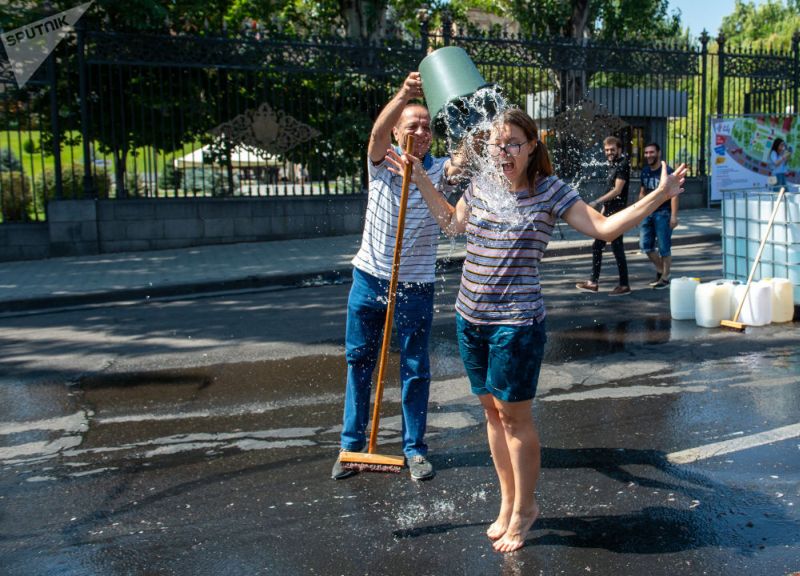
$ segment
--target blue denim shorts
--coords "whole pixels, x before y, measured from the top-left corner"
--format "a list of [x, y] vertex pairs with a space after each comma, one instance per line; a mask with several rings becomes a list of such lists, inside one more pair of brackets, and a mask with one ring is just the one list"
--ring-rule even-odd
[[659, 209], [646, 217], [643, 221], [640, 227], [640, 247], [643, 253], [648, 253], [653, 252], [657, 241], [659, 254], [661, 257], [671, 256], [671, 242], [672, 230], [670, 226], [671, 210], [667, 209]]
[[491, 394], [500, 400], [507, 402], [517, 402], [533, 399], [535, 395], [546, 342], [545, 321], [528, 325], [493, 325], [473, 324], [463, 318], [460, 314], [456, 314], [458, 343], [461, 356], [474, 394], [479, 395]]

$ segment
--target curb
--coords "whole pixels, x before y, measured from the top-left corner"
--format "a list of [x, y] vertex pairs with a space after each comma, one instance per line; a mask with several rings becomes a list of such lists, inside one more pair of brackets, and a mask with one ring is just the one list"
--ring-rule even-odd
[[[352, 266], [337, 269], [312, 272], [257, 276], [138, 288], [112, 290], [69, 295], [57, 295], [0, 301], [0, 314], [8, 314], [105, 304], [148, 300], [152, 298], [165, 298], [267, 288], [286, 289], [344, 283], [349, 282]], [[584, 254], [590, 255], [592, 240], [560, 241], [548, 249], [544, 260]], [[720, 233], [710, 233], [677, 237], [673, 239], [673, 246], [720, 241]], [[451, 256], [437, 258], [436, 272], [449, 271], [462, 265], [465, 255], [463, 250]], [[623, 244], [626, 250], [639, 249], [638, 239], [633, 238]]]
[[164, 298], [178, 296], [186, 296], [272, 287], [288, 289], [316, 285], [344, 283], [352, 268], [320, 272], [257, 276], [235, 279], [215, 280], [139, 288], [111, 290], [70, 295], [59, 295], [11, 300], [0, 302], [0, 314], [34, 311], [136, 301], [144, 301], [154, 298]]
[[[569, 242], [569, 245], [549, 247], [543, 260], [548, 260], [557, 257], [573, 256], [583, 254], [591, 255], [591, 248], [594, 240], [581, 240], [577, 241], [562, 241], [562, 243]], [[706, 233], [673, 237], [671, 244], [673, 246], [681, 246], [715, 242], [719, 242], [721, 239], [720, 231], [713, 233]], [[640, 245], [637, 237], [632, 237], [631, 239], [625, 240], [623, 244], [626, 251], [638, 250]]]

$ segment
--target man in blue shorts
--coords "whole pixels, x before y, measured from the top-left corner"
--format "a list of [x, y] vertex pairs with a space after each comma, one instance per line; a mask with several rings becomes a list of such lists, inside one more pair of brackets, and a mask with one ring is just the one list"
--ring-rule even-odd
[[[678, 197], [676, 196], [666, 201], [653, 212], [644, 219], [640, 227], [640, 247], [654, 265], [656, 272], [656, 279], [649, 285], [656, 289], [663, 289], [669, 287], [671, 264], [671, 242], [672, 230], [678, 225]], [[661, 150], [659, 145], [655, 143], [650, 143], [645, 146], [644, 155], [646, 164], [640, 175], [641, 183], [639, 199], [643, 198], [658, 187], [661, 174]], [[674, 171], [668, 165], [667, 169], [668, 175]]]

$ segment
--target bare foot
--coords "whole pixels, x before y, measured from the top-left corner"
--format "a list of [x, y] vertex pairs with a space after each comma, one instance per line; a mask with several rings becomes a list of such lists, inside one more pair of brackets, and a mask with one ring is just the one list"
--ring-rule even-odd
[[506, 553], [515, 551], [522, 547], [529, 531], [539, 515], [539, 507], [535, 502], [529, 513], [523, 514], [514, 513], [510, 520], [505, 534], [493, 544], [495, 550]]
[[506, 505], [501, 503], [501, 508], [496, 519], [485, 532], [490, 540], [495, 541], [501, 538], [507, 530], [512, 514], [512, 504]]
[[501, 538], [505, 533], [507, 529], [508, 524], [508, 520], [502, 523], [499, 519], [492, 523], [486, 532], [487, 535], [490, 540], [495, 541]]

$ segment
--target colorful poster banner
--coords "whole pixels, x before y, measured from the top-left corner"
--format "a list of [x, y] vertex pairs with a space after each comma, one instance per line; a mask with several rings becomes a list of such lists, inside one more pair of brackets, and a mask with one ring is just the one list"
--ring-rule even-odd
[[[710, 201], [721, 201], [723, 190], [737, 190], [750, 188], [761, 189], [771, 186], [774, 167], [770, 162], [770, 152], [776, 139], [781, 137], [789, 150], [794, 151], [800, 143], [800, 126], [795, 115], [755, 115], [749, 116], [711, 118], [711, 180]], [[792, 154], [787, 162], [786, 178], [788, 184], [800, 184], [800, 152]]]

